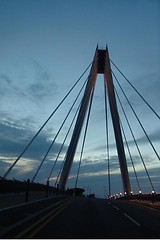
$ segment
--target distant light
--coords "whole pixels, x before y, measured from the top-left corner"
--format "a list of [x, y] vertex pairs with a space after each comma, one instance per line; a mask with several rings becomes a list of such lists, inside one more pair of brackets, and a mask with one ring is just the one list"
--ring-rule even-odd
[[154, 192], [156, 191], [152, 190], [152, 194], [156, 193]]
[[131, 191], [131, 194], [133, 194], [133, 191]]
[[124, 192], [124, 196], [125, 195], [128, 193]]
[[143, 191], [139, 190], [139, 194], [143, 193], [141, 192]]

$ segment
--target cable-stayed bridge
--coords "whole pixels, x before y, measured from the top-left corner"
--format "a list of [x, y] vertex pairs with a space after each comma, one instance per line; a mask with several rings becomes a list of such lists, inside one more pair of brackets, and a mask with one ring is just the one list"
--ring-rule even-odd
[[[149, 198], [152, 202], [159, 198], [159, 179], [153, 175], [153, 163], [156, 168], [160, 168], [160, 156], [157, 142], [152, 141], [151, 131], [145, 125], [137, 112], [136, 106], [130, 100], [126, 91], [121, 84], [122, 79], [127, 82], [130, 88], [133, 92], [133, 96], [138, 95], [139, 102], [143, 102], [141, 111], [143, 111], [143, 106], [152, 115], [153, 123], [160, 120], [159, 115], [140, 92], [109, 57], [108, 48], [104, 49], [99, 49], [97, 45], [93, 60], [67, 93], [36, 133], [30, 140], [17, 158], [13, 162], [3, 175], [1, 179], [2, 192], [6, 186], [13, 186], [11, 191], [13, 192], [13, 188], [22, 189], [19, 191], [26, 191], [25, 200], [28, 201], [28, 195], [29, 191], [46, 191], [46, 199], [50, 191], [54, 190], [56, 195], [69, 192], [68, 185], [69, 178], [72, 178], [72, 195], [74, 196], [83, 189], [84, 185], [81, 185], [81, 180], [87, 173], [83, 162], [86, 158], [87, 141], [91, 143], [103, 134], [95, 130], [100, 127], [98, 123], [91, 131], [95, 132], [94, 138], [88, 136], [90, 134], [90, 123], [92, 118], [94, 105], [96, 101], [95, 96], [96, 88], [100, 77], [101, 79], [103, 106], [97, 105], [101, 110], [102, 106], [104, 111], [103, 142], [105, 146], [102, 151], [105, 169], [106, 182], [105, 183], [106, 197], [111, 198], [112, 196], [127, 197], [130, 199], [141, 199]], [[25, 155], [30, 149], [41, 133], [47, 125], [55, 117], [61, 107], [65, 113], [63, 121], [59, 124], [59, 128], [50, 143], [46, 152], [41, 160], [36, 167], [30, 174], [31, 178], [25, 181], [14, 181], [9, 179], [15, 167], [18, 169], [18, 164], [23, 161]], [[121, 191], [116, 196], [112, 184], [114, 178], [115, 164], [119, 166], [119, 173], [121, 181], [119, 183]], [[74, 92], [78, 85], [78, 92], [68, 109], [63, 108], [64, 104]], [[36, 182], [38, 176], [42, 174], [42, 168], [46, 173], [46, 186]], [[57, 154], [52, 154], [52, 152], [57, 146], [58, 141], [60, 142]], [[72, 175], [72, 168], [76, 161], [76, 174]], [[50, 160], [50, 168], [45, 170], [45, 163]], [[93, 148], [91, 148], [93, 152], [90, 156], [90, 159], [95, 159]], [[152, 158], [143, 153], [150, 151]], [[138, 134], [137, 139], [137, 131], [143, 133], [143, 137]], [[112, 135], [114, 138], [114, 144], [110, 140]], [[67, 204], [74, 199], [69, 199]], [[130, 114], [126, 109], [130, 109]], [[146, 193], [146, 184], [148, 187]], [[147, 117], [146, 111], [145, 116]]]
[[[34, 182], [37, 178], [49, 157], [52, 150], [59, 136], [65, 128], [64, 137], [57, 156], [54, 156], [53, 162], [47, 177], [46, 183], [54, 176], [56, 179], [54, 185], [63, 190], [67, 187], [67, 182], [74, 159], [79, 141], [80, 137], [82, 140], [82, 145], [79, 149], [79, 163], [75, 180], [75, 187], [77, 187], [78, 179], [81, 172], [81, 166], [85, 152], [85, 145], [87, 141], [87, 132], [89, 128], [90, 120], [90, 116], [92, 112], [94, 93], [96, 86], [98, 75], [104, 75], [104, 86], [102, 85], [104, 89], [104, 94], [102, 97], [104, 100], [104, 115], [105, 121], [103, 130], [106, 136], [106, 140], [104, 143], [106, 146], [106, 152], [102, 152], [106, 157], [106, 188], [107, 186], [109, 196], [114, 193], [111, 189], [112, 159], [110, 145], [110, 131], [114, 132], [115, 140], [115, 145], [114, 147], [117, 153], [117, 162], [119, 162], [120, 173], [122, 178], [123, 189], [123, 193], [130, 195], [135, 186], [132, 186], [131, 180], [129, 176], [129, 170], [134, 174], [134, 178], [136, 181], [138, 191], [144, 191], [139, 179], [137, 159], [136, 162], [132, 154], [133, 144], [136, 150], [139, 162], [142, 166], [146, 176], [146, 180], [150, 186], [150, 192], [156, 192], [160, 190], [154, 184], [154, 177], [150, 176], [150, 166], [143, 155], [140, 148], [139, 139], [136, 139], [136, 134], [131, 124], [136, 125], [137, 129], [142, 132], [144, 137], [149, 144], [145, 147], [151, 150], [155, 165], [159, 166], [160, 157], [157, 146], [151, 141], [149, 128], [143, 125], [143, 120], [140, 119], [133, 105], [122, 86], [115, 72], [116, 69], [123, 79], [130, 85], [134, 92], [144, 103], [148, 108], [149, 114], [152, 114], [152, 119], [153, 123], [160, 119], [159, 115], [116, 65], [109, 59], [108, 50], [102, 50], [97, 47], [93, 61], [67, 93], [59, 104], [54, 110], [41, 127], [29, 142], [16, 159], [7, 170], [2, 177], [6, 179], [18, 164], [34, 142], [38, 136], [48, 123], [56, 114], [60, 108], [63, 108], [63, 104], [72, 93], [81, 80], [82, 85], [69, 110], [64, 109], [66, 115], [50, 144], [42, 160], [37, 167], [37, 169], [33, 169], [31, 182]], [[54, 170], [60, 159], [61, 161], [61, 166], [57, 176], [55, 176]], [[130, 120], [128, 112], [126, 112], [125, 107], [126, 103], [128, 104], [134, 120]], [[68, 138], [68, 148], [66, 148], [66, 153], [61, 156], [66, 142]], [[90, 68], [90, 71], [88, 76], [84, 82], [84, 76]], [[121, 99], [122, 94], [126, 101], [125, 106]], [[113, 129], [108, 129], [112, 127], [111, 124], [113, 124]], [[129, 139], [126, 133], [130, 134]], [[111, 70], [111, 65], [115, 70]], [[71, 119], [69, 124], [67, 119]], [[111, 114], [111, 123], [109, 122]], [[98, 129], [98, 125], [94, 126]], [[103, 107], [98, 105], [99, 108]]]

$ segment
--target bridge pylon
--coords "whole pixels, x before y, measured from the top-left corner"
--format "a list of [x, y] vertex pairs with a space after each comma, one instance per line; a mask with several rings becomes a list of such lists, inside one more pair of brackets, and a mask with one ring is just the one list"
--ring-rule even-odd
[[70, 171], [76, 150], [79, 139], [86, 114], [93, 89], [94, 89], [97, 77], [97, 74], [104, 74], [104, 83], [107, 88], [108, 93], [109, 103], [111, 114], [115, 137], [117, 150], [119, 161], [124, 192], [128, 195], [131, 195], [131, 189], [128, 171], [125, 154], [122, 136], [120, 125], [119, 117], [116, 100], [114, 89], [112, 76], [109, 57], [108, 48], [104, 50], [98, 49], [98, 46], [97, 46], [88, 79], [84, 93], [79, 111], [74, 129], [69, 146], [67, 151], [64, 165], [61, 174], [58, 186], [60, 190], [65, 190], [65, 188]]

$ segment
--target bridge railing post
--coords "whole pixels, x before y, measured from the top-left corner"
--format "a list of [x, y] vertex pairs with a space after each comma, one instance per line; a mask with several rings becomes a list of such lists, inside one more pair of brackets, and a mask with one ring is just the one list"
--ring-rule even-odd
[[28, 202], [29, 196], [30, 180], [31, 179], [27, 179], [26, 186], [25, 198], [25, 202]]
[[47, 180], [46, 187], [46, 198], [48, 198], [49, 188], [49, 180]]
[[56, 191], [56, 196], [60, 195], [59, 194], [59, 184], [57, 184]]

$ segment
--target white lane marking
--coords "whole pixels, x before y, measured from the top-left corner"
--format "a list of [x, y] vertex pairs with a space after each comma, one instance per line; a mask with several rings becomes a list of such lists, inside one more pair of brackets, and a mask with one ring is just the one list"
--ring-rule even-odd
[[138, 226], [141, 227], [141, 225], [131, 217], [127, 214], [125, 213], [122, 214], [125, 216], [134, 223]]
[[116, 210], [120, 211], [120, 209], [114, 205], [112, 205]]

